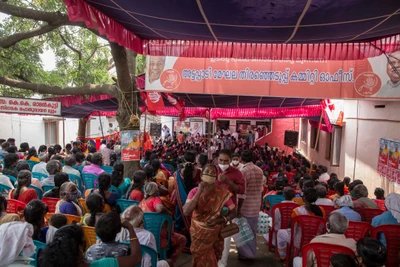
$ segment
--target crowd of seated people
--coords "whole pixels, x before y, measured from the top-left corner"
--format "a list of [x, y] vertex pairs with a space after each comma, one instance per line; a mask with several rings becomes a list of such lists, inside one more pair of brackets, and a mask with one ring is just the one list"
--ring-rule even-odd
[[[11, 189], [5, 194], [0, 194], [0, 235], [6, 235], [3, 225], [10, 226], [17, 234], [21, 231], [31, 232], [31, 240], [24, 238], [20, 240], [28, 244], [34, 240], [47, 244], [40, 252], [37, 266], [133, 266], [141, 262], [145, 266], [151, 265], [148, 255], [143, 257], [139, 245], [147, 246], [157, 251], [157, 241], [162, 249], [169, 247], [166, 259], [157, 261], [157, 266], [173, 266], [182, 252], [191, 252], [194, 266], [226, 266], [230, 248], [230, 237], [223, 239], [219, 234], [228, 221], [238, 216], [246, 218], [255, 235], [257, 231], [258, 212], [264, 211], [274, 218], [274, 226], [277, 231], [277, 238], [271, 241], [283, 261], [293, 234], [294, 246], [300, 242], [301, 234], [296, 225], [292, 234], [290, 228], [282, 228], [279, 223], [281, 215], [278, 209], [270, 215], [272, 204], [262, 199], [268, 196], [282, 196], [281, 203], [296, 203], [300, 205], [292, 210], [290, 221], [301, 215], [315, 216], [326, 219], [329, 223], [318, 230], [318, 235], [310, 242], [335, 243], [351, 248], [357, 256], [357, 266], [380, 266], [386, 256], [386, 238], [380, 233], [377, 240], [361, 239], [357, 242], [344, 236], [350, 221], [362, 221], [360, 210], [381, 208], [383, 213], [372, 219], [372, 226], [400, 223], [400, 195], [393, 193], [386, 196], [382, 188], [375, 189], [376, 199], [370, 199], [368, 190], [361, 180], [341, 179], [334, 173], [329, 174], [325, 166], [313, 166], [299, 154], [284, 155], [282, 151], [256, 146], [250, 146], [246, 140], [232, 139], [227, 149], [223, 147], [224, 142], [214, 141], [215, 150], [209, 159], [206, 142], [179, 142], [172, 140], [156, 143], [152, 149], [144, 152], [140, 170], [125, 177], [123, 164], [116, 159], [110, 145], [105, 144], [98, 152], [94, 146], [83, 152], [77, 144], [71, 144], [63, 150], [61, 146], [42, 146], [37, 150], [22, 142], [19, 152], [12, 148], [16, 145], [6, 141], [1, 144], [0, 154], [4, 157], [0, 183]], [[144, 218], [148, 213], [167, 215], [174, 221], [172, 231], [164, 224], [157, 236], [145, 227]], [[240, 260], [251, 260], [255, 258], [256, 245], [256, 241], [237, 251]], [[100, 240], [91, 247], [84, 245], [85, 234], [81, 226], [92, 228]], [[18, 200], [25, 206], [14, 213], [6, 213], [9, 200]], [[369, 265], [367, 249], [381, 249], [381, 256], [373, 259], [376, 265]], [[85, 188], [84, 174], [94, 174], [97, 178], [94, 188]], [[124, 210], [117, 204], [120, 199], [136, 201]], [[332, 265], [349, 260], [345, 255], [332, 258]], [[49, 204], [42, 197], [55, 199], [54, 211], [49, 212]], [[306, 256], [310, 266], [316, 266], [316, 257], [311, 254]], [[329, 217], [323, 206], [329, 206], [335, 209]], [[113, 169], [111, 173], [102, 167], [106, 164], [112, 164]], [[301, 259], [296, 258], [294, 264], [299, 267]], [[36, 178], [37, 173], [43, 174], [43, 178]], [[71, 224], [71, 218], [80, 224]], [[30, 162], [35, 162], [31, 172]], [[168, 244], [168, 233], [172, 238]], [[48, 191], [43, 189], [52, 186]]]

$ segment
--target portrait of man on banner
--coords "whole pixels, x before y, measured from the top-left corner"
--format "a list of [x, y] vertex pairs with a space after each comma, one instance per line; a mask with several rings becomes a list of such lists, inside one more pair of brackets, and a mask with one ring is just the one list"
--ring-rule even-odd
[[386, 84], [381, 87], [381, 88], [375, 96], [378, 97], [400, 97], [400, 51], [397, 51], [387, 55], [386, 72], [389, 79]]
[[140, 138], [140, 134], [139, 130], [129, 130], [127, 131], [121, 131], [121, 141], [122, 161], [136, 161], [140, 160], [140, 145], [141, 147]]

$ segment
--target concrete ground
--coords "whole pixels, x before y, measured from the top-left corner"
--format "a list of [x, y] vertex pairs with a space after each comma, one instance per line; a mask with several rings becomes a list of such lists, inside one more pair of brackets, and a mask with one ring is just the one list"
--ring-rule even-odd
[[[282, 267], [282, 265], [274, 258], [274, 254], [268, 251], [268, 246], [264, 238], [260, 234], [257, 238], [257, 258], [252, 261], [242, 261], [238, 260], [237, 255], [237, 251], [234, 242], [231, 243], [231, 247], [228, 262], [228, 267], [250, 266], [257, 267]], [[190, 254], [182, 253], [174, 266], [177, 267], [190, 267], [192, 258]]]

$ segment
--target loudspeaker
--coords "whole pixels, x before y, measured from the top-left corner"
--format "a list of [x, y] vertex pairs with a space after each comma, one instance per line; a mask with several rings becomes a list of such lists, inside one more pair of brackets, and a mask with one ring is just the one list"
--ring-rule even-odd
[[297, 146], [298, 142], [298, 138], [299, 134], [297, 131], [292, 131], [286, 130], [288, 131], [285, 131], [284, 141], [284, 145], [290, 147], [294, 148], [293, 147]]

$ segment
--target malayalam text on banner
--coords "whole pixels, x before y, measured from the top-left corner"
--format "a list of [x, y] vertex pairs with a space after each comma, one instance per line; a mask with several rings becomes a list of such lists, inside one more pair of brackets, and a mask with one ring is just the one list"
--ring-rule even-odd
[[356, 60], [337, 61], [324, 59], [312, 60], [267, 60], [220, 58], [194, 58], [159, 56], [147, 56], [147, 71], [145, 85], [146, 91], [160, 91], [178, 93], [194, 93], [240, 95], [263, 96], [304, 97], [341, 99], [352, 98], [400, 98], [400, 80], [399, 69], [394, 66], [400, 66], [400, 50], [388, 55], [389, 61], [384, 54], [378, 57]]
[[126, 131], [122, 131], [120, 132], [121, 142], [121, 160], [124, 161], [139, 161], [140, 159], [140, 150], [141, 146], [140, 139], [140, 134], [139, 130], [128, 130]]
[[19, 114], [45, 115], [52, 116], [61, 116], [61, 102], [57, 101], [52, 101], [36, 99], [16, 98], [0, 97], [0, 112], [12, 113]]

